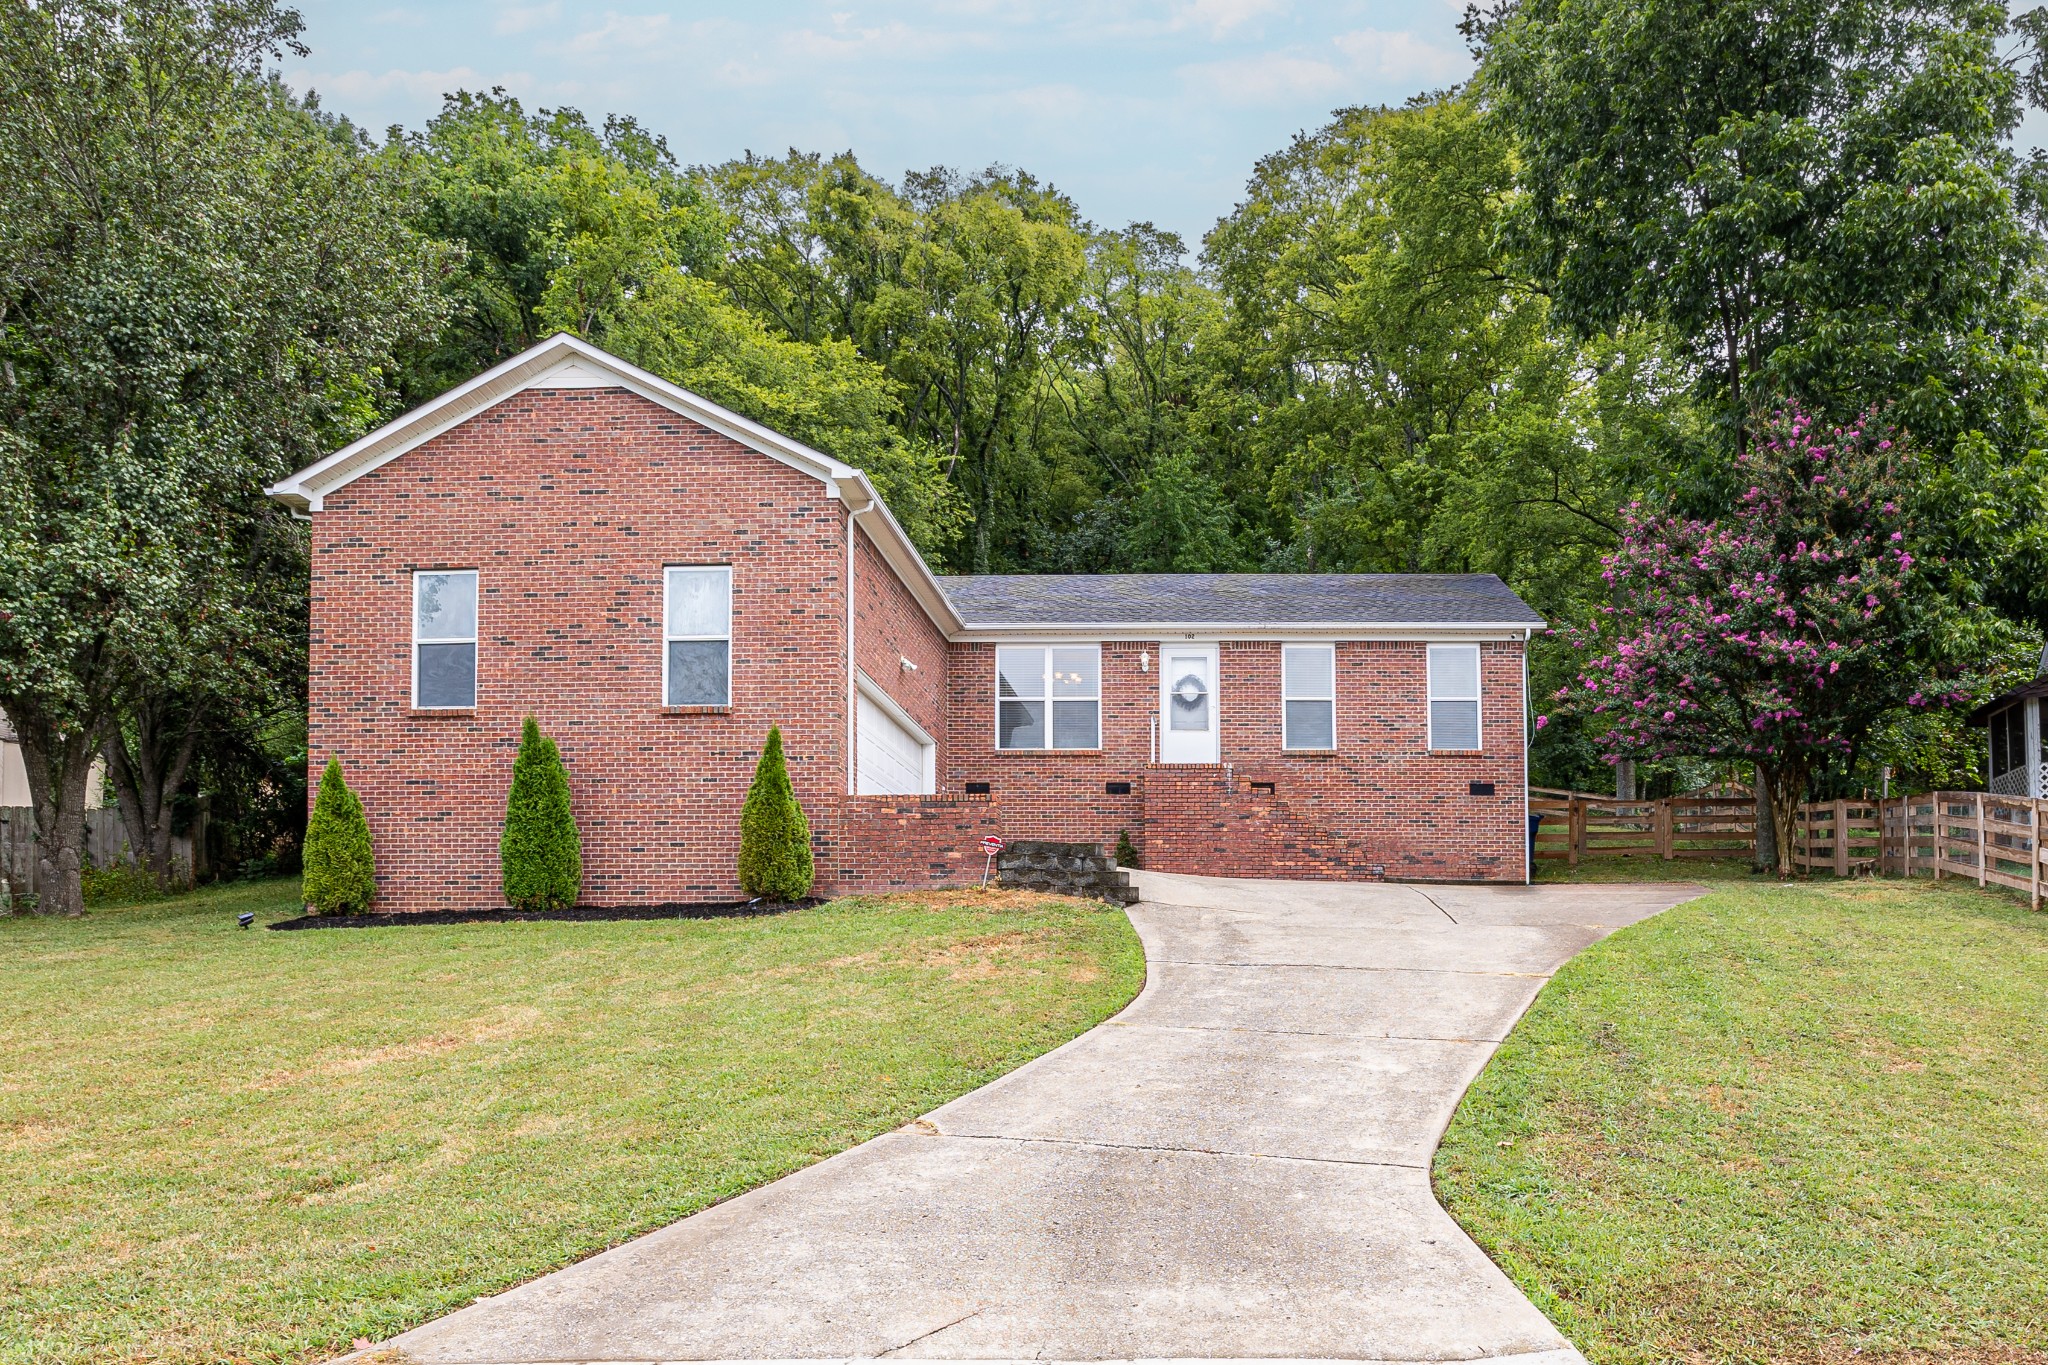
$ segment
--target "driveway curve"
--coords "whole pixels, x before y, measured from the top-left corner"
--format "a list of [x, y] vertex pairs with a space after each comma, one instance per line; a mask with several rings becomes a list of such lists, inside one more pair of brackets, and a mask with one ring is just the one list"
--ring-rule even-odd
[[1702, 893], [1683, 884], [1501, 887], [1265, 882], [1138, 874], [1143, 900], [1130, 911], [1147, 953], [1148, 981], [1138, 1000], [1106, 1024], [913, 1124], [692, 1217], [402, 1335], [390, 1344], [423, 1365], [529, 1362], [904, 1358], [982, 1360], [1334, 1359], [1382, 1362], [1496, 1360], [1567, 1365], [1580, 1355], [1440, 1209], [1430, 1188], [1429, 1160], [1460, 1096], [1552, 971], [1604, 934]]

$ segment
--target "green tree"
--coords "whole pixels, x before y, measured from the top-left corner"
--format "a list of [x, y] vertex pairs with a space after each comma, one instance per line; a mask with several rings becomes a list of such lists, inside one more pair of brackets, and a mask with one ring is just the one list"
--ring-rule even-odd
[[533, 716], [525, 719], [509, 791], [500, 852], [505, 903], [521, 910], [560, 910], [576, 905], [582, 878], [580, 838], [573, 814], [568, 776], [554, 740], [542, 734]]
[[1583, 595], [1617, 534], [1616, 508], [1686, 433], [1686, 415], [1672, 406], [1659, 341], [1644, 331], [1581, 345], [1552, 326], [1544, 296], [1510, 269], [1495, 240], [1516, 188], [1511, 145], [1467, 100], [1423, 100], [1401, 109], [1350, 109], [1257, 165], [1244, 203], [1207, 238], [1206, 257], [1230, 304], [1238, 407], [1226, 423], [1232, 481], [1266, 503], [1270, 566], [1304, 571], [1497, 571], [1551, 611]]
[[373, 845], [363, 806], [346, 783], [338, 756], [331, 756], [319, 786], [305, 836], [302, 893], [304, 903], [320, 914], [347, 914], [367, 912], [376, 893]]
[[380, 366], [401, 340], [434, 320], [426, 280], [438, 256], [399, 221], [407, 193], [402, 172], [356, 133], [262, 79], [263, 63], [298, 47], [299, 17], [269, 0], [66, 0], [0, 7], [0, 703], [20, 731], [38, 827], [45, 909], [77, 912], [87, 767], [139, 696], [183, 693], [235, 672], [210, 653], [269, 608], [250, 599], [248, 560], [284, 515], [261, 500], [261, 486], [363, 430], [389, 403]]
[[[450, 317], [430, 342], [409, 352], [402, 381], [409, 402], [423, 402], [534, 344], [550, 329], [539, 313], [552, 289], [560, 309], [573, 320], [578, 290], [601, 295], [633, 286], [621, 273], [652, 260], [701, 269], [719, 250], [719, 214], [707, 204], [697, 182], [678, 168], [665, 142], [630, 118], [610, 117], [596, 130], [573, 108], [527, 110], [500, 88], [486, 94], [461, 91], [445, 97], [442, 110], [422, 132], [399, 139], [397, 150], [418, 176], [419, 192], [410, 198], [417, 229], [458, 248], [455, 264], [440, 278]], [[572, 277], [557, 280], [566, 253], [581, 253]]]
[[808, 822], [792, 790], [779, 727], [771, 727], [743, 807], [737, 873], [742, 888], [750, 895], [777, 901], [793, 901], [808, 894], [813, 880], [814, 867]]
[[[1518, 257], [1546, 287], [1559, 320], [1590, 336], [1639, 319], [1659, 324], [1688, 365], [1723, 437], [1694, 501], [1710, 512], [1729, 494], [1727, 455], [1747, 449], [1760, 412], [1790, 396], [1826, 420], [1845, 423], [1880, 401], [1928, 456], [1927, 489], [1955, 503], [1979, 488], [2018, 512], [1983, 523], [1954, 517], [1925, 534], [2003, 574], [2006, 601], [2047, 610], [2040, 467], [2030, 459], [2043, 383], [2042, 242], [2034, 225], [2042, 163], [2020, 163], [2008, 142], [2022, 114], [2021, 66], [1998, 51], [2009, 17], [1997, 0], [1939, 0], [1935, 3], [1706, 3], [1702, 0], [1512, 0], [1466, 20], [1481, 54], [1479, 97], [1516, 144], [1521, 192], [1506, 228]], [[1954, 489], [1956, 451], [1968, 443], [1987, 457]]]

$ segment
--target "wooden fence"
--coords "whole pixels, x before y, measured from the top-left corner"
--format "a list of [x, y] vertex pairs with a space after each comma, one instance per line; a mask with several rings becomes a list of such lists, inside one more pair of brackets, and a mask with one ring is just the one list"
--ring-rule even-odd
[[1882, 804], [1883, 839], [1880, 865], [1883, 871], [1900, 875], [1957, 876], [1973, 880], [1979, 885], [1997, 885], [2028, 893], [2031, 908], [2040, 909], [2043, 887], [2040, 835], [2048, 819], [2044, 800], [1973, 792], [1938, 792], [1892, 799]]
[[1562, 859], [1575, 868], [1584, 856], [1654, 857], [1663, 859], [1752, 856], [1754, 848], [1754, 798], [1736, 793], [1695, 793], [1659, 799], [1629, 800], [1551, 789], [1530, 788], [1529, 814], [1544, 816], [1534, 841], [1537, 859]]
[[[12, 895], [33, 895], [38, 891], [33, 813], [30, 807], [0, 807], [0, 880], [5, 880]], [[109, 807], [87, 811], [87, 855], [94, 866], [103, 867], [138, 861], [128, 842], [118, 809]], [[189, 835], [172, 837], [172, 861], [190, 878], [196, 842]], [[206, 814], [202, 806], [197, 827], [202, 839]]]

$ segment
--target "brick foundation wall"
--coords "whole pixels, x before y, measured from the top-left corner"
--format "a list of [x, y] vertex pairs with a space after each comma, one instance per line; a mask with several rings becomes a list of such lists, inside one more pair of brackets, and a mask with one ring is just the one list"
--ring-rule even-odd
[[995, 803], [984, 798], [895, 796], [841, 797], [811, 812], [818, 894], [907, 890], [979, 884], [985, 859], [978, 846], [985, 835], [1002, 833], [1003, 815]]
[[[795, 789], [808, 808], [845, 794], [848, 780], [845, 616], [846, 514], [822, 483], [619, 388], [523, 391], [328, 496], [312, 527], [310, 768], [315, 784], [329, 754], [338, 754], [367, 811], [378, 861], [378, 910], [469, 908], [500, 903], [499, 838], [521, 718], [532, 713], [562, 747], [582, 834], [587, 904], [659, 903], [735, 896], [738, 810], [769, 725], [782, 724]], [[730, 708], [670, 714], [661, 697], [663, 566], [676, 563], [730, 563], [733, 573], [733, 702]], [[479, 569], [478, 698], [473, 712], [425, 713], [410, 710], [411, 572], [431, 568]]]

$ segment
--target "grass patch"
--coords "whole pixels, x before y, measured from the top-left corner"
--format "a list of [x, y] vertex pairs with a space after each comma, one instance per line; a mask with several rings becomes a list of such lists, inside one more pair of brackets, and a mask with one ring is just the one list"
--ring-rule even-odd
[[1722, 887], [1595, 945], [1559, 972], [1463, 1101], [1435, 1161], [1436, 1186], [1447, 1208], [1594, 1362], [2046, 1361], [2048, 1350], [2048, 918], [1974, 886], [1866, 880]]
[[848, 899], [767, 919], [509, 924], [283, 933], [235, 930], [240, 910], [270, 921], [298, 913], [294, 881], [219, 889], [66, 921], [0, 919], [0, 1361], [302, 1361], [383, 1337], [753, 1187], [889, 1129], [1040, 1054], [1118, 1010], [1142, 985], [1143, 954], [1124, 914], [1105, 906], [1016, 891]]
[[1537, 861], [1534, 880], [1538, 884], [1590, 882], [1685, 882], [1718, 883], [1725, 882], [1776, 883], [1776, 873], [1756, 873], [1747, 858], [1680, 858], [1669, 860], [1653, 857], [1587, 856], [1573, 869], [1562, 859]]

